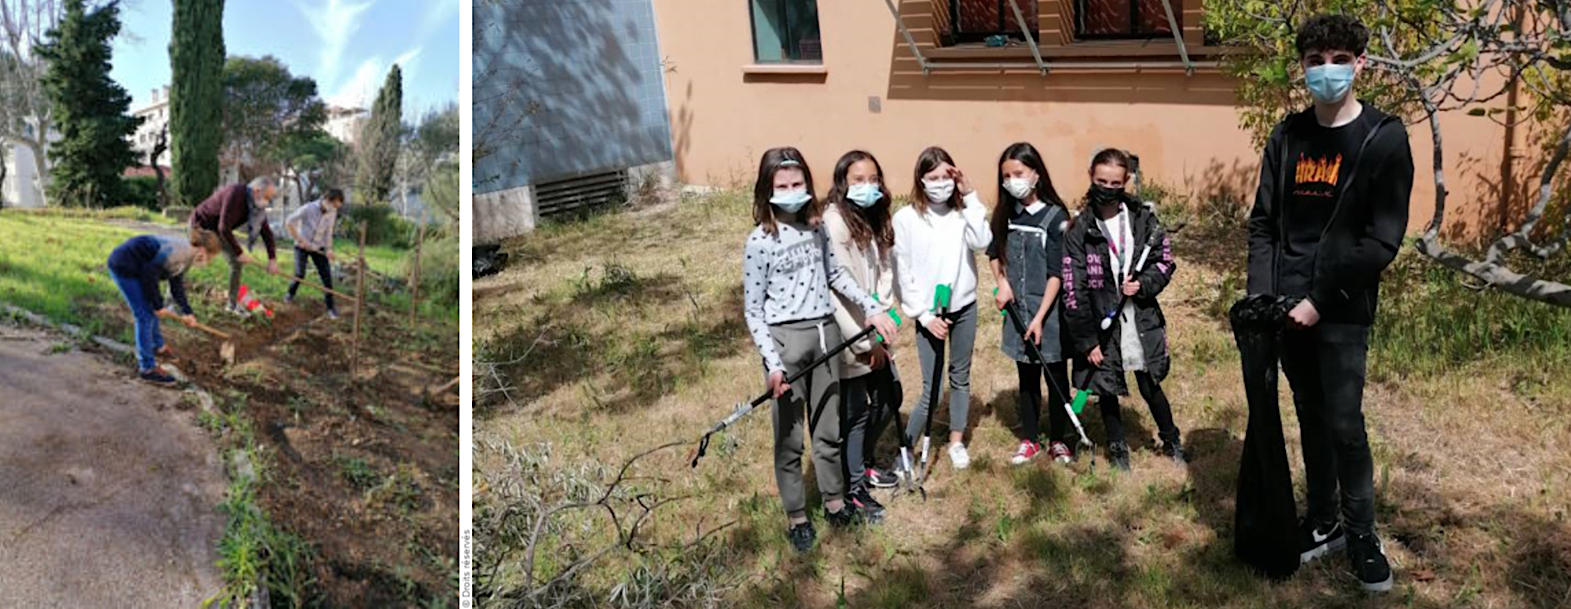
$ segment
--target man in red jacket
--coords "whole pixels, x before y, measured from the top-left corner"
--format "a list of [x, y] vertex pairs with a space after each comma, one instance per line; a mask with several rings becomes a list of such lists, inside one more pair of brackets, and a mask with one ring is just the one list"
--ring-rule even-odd
[[248, 232], [246, 250], [253, 249], [259, 236], [265, 244], [268, 257], [268, 273], [278, 274], [274, 236], [267, 220], [267, 208], [278, 190], [272, 178], [264, 176], [253, 179], [249, 184], [233, 184], [221, 187], [194, 209], [190, 219], [191, 228], [206, 229], [217, 233], [230, 266], [230, 279], [228, 297], [228, 311], [245, 317], [249, 313], [237, 304], [243, 266], [254, 260], [243, 251], [232, 231], [243, 226]]

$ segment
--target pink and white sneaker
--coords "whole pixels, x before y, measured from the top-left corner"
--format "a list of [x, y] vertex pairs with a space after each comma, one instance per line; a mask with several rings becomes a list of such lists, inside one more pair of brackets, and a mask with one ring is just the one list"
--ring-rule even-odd
[[1063, 442], [1058, 441], [1054, 441], [1050, 443], [1048, 451], [1053, 460], [1064, 465], [1070, 463], [1074, 460], [1074, 454], [1071, 448]]
[[1011, 460], [1011, 464], [1016, 465], [1022, 465], [1031, 461], [1041, 452], [1042, 448], [1040, 444], [1027, 440], [1021, 440], [1019, 445]]

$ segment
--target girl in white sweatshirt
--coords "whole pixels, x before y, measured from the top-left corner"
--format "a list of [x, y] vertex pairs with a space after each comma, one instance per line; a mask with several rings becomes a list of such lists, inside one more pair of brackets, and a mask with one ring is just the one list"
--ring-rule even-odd
[[[916, 163], [911, 205], [894, 214], [896, 273], [900, 304], [907, 318], [918, 321], [918, 353], [923, 375], [923, 391], [906, 428], [907, 437], [928, 442], [924, 435], [929, 405], [943, 374], [938, 367], [946, 341], [950, 346], [949, 364], [950, 388], [950, 427], [948, 453], [955, 469], [968, 468], [970, 459], [963, 442], [968, 423], [969, 377], [977, 320], [976, 302], [977, 272], [975, 252], [986, 249], [993, 239], [982, 200], [945, 150], [933, 146], [921, 152]], [[941, 285], [952, 295], [946, 308], [939, 310], [935, 299]]]
[[844, 340], [833, 317], [830, 289], [850, 299], [885, 338], [893, 339], [896, 328], [880, 303], [863, 291], [837, 261], [820, 221], [822, 204], [814, 195], [811, 173], [799, 150], [788, 147], [771, 149], [763, 155], [754, 193], [753, 215], [757, 226], [746, 240], [744, 266], [744, 315], [751, 335], [760, 352], [767, 384], [777, 403], [773, 409], [774, 455], [777, 483], [788, 518], [788, 537], [797, 552], [811, 550], [817, 537], [808, 517], [802, 476], [803, 424], [812, 436], [814, 467], [827, 521], [837, 527], [849, 526], [861, 520], [855, 505], [845, 502], [846, 485], [840, 457], [839, 396], [840, 361], [832, 359], [788, 385], [786, 378], [811, 364]]

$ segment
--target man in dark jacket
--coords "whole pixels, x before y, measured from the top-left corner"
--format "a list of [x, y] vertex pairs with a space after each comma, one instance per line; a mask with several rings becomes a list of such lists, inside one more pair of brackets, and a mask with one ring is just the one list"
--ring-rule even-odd
[[217, 190], [193, 210], [189, 221], [193, 229], [200, 228], [217, 233], [230, 266], [230, 279], [228, 297], [228, 311], [241, 316], [249, 315], [247, 310], [237, 304], [243, 267], [253, 260], [242, 248], [231, 231], [244, 226], [248, 232], [246, 249], [253, 249], [259, 236], [265, 244], [268, 257], [268, 273], [278, 274], [274, 236], [267, 219], [267, 207], [278, 189], [272, 179], [264, 176], [253, 179], [250, 184], [234, 184], [222, 187]]
[[1319, 15], [1301, 25], [1295, 41], [1315, 105], [1284, 120], [1273, 132], [1264, 151], [1256, 203], [1248, 222], [1249, 246], [1248, 293], [1304, 298], [1289, 314], [1282, 352], [1282, 367], [1290, 382], [1300, 426], [1308, 490], [1308, 512], [1300, 524], [1300, 561], [1307, 561], [1346, 547], [1355, 573], [1367, 591], [1388, 591], [1392, 585], [1392, 574], [1374, 529], [1372, 462], [1361, 406], [1369, 334], [1376, 312], [1380, 274], [1393, 261], [1406, 230], [1413, 169], [1408, 136], [1402, 121], [1360, 101], [1350, 93], [1353, 82], [1365, 65], [1368, 30], [1360, 21], [1343, 15]]

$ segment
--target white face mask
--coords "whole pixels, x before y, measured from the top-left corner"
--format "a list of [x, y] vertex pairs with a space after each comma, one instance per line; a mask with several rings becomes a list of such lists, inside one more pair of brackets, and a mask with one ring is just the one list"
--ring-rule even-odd
[[955, 188], [954, 180], [947, 178], [931, 181], [924, 180], [924, 191], [930, 202], [937, 203], [947, 203], [953, 195]]
[[809, 202], [812, 198], [805, 189], [787, 190], [776, 190], [770, 201], [773, 204], [788, 213], [794, 213], [800, 210], [805, 204]]
[[1004, 180], [1003, 186], [1010, 195], [1017, 199], [1024, 200], [1033, 190], [1037, 182], [1035, 178], [1031, 179], [1019, 178], [1008, 178]]
[[860, 207], [866, 208], [870, 207], [879, 201], [882, 197], [882, 191], [877, 183], [866, 183], [856, 184], [849, 187], [846, 197]]

